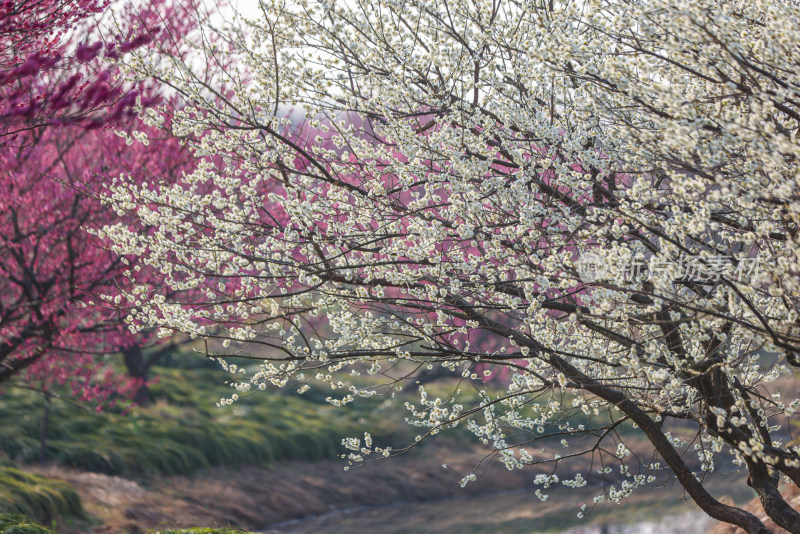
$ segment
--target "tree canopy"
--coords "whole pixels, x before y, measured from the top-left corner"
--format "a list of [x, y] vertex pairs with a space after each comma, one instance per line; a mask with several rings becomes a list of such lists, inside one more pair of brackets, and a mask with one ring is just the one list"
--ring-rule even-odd
[[[128, 69], [171, 85], [188, 105], [161, 109], [195, 153], [198, 168], [177, 185], [139, 184], [121, 177], [106, 200], [135, 214], [156, 231], [144, 234], [121, 224], [104, 229], [119, 253], [139, 255], [163, 275], [164, 289], [142, 286], [126, 292], [133, 328], [155, 327], [221, 341], [214, 354], [250, 355], [266, 361], [251, 375], [234, 368], [240, 392], [293, 383], [303, 391], [327, 381], [335, 405], [391, 391], [392, 386], [435, 363], [459, 372], [465, 381], [436, 399], [421, 386], [419, 405], [407, 407], [423, 438], [463, 423], [512, 469], [548, 462], [556, 469], [576, 455], [590, 455], [598, 472], [610, 478], [596, 500], [616, 500], [670, 472], [704, 512], [753, 532], [767, 532], [755, 515], [715, 499], [702, 484], [721, 453], [743, 466], [768, 515], [789, 532], [800, 532], [800, 514], [781, 497], [780, 480], [800, 484], [800, 456], [787, 426], [800, 402], [773, 384], [795, 384], [800, 363], [798, 133], [800, 122], [800, 5], [794, 1], [625, 1], [377, 0], [287, 2], [265, 0], [259, 17], [217, 27], [219, 41], [198, 40], [194, 59], [134, 52]], [[514, 370], [504, 391], [481, 387], [478, 403], [461, 398], [477, 366], [488, 363]], [[353, 462], [393, 451], [367, 436], [346, 441]], [[620, 428], [631, 424], [658, 453], [652, 458], [634, 457]], [[677, 438], [667, 430], [675, 420], [694, 431], [691, 439]], [[207, 77], [198, 62], [229, 66], [221, 76]], [[193, 288], [206, 296], [188, 303], [177, 295]], [[381, 384], [350, 377], [362, 374], [383, 376]], [[285, 115], [288, 107], [304, 111], [302, 122]], [[581, 487], [590, 473], [560, 482]], [[559, 479], [543, 475], [535, 481], [546, 488]], [[697, 457], [700, 468], [689, 467], [688, 454]], [[574, 423], [581, 410], [591, 423]]]
[[[148, 337], [131, 334], [113, 307], [98, 308], [90, 305], [97, 293], [110, 294], [127, 283], [128, 260], [109, 250], [109, 244], [90, 232], [120, 220], [120, 216], [103, 206], [97, 194], [112, 177], [124, 171], [139, 183], [156, 178], [167, 181], [194, 164], [180, 142], [136, 115], [167, 94], [151, 80], [123, 80], [116, 61], [131, 51], [157, 41], [176, 53], [179, 45], [171, 38], [175, 31], [190, 31], [195, 20], [180, 16], [182, 4], [157, 1], [137, 9], [120, 5], [113, 27], [107, 20], [102, 33], [93, 25], [111, 10], [109, 2], [48, 0], [43, 2], [4, 2], [0, 7], [0, 384], [22, 373], [36, 388], [68, 383], [79, 398], [96, 400], [129, 395], [138, 386], [107, 367], [101, 356], [144, 343]], [[146, 146], [129, 140], [142, 130], [153, 140]], [[144, 283], [152, 271], [145, 269], [134, 278]], [[84, 38], [94, 35], [98, 39], [92, 44]]]

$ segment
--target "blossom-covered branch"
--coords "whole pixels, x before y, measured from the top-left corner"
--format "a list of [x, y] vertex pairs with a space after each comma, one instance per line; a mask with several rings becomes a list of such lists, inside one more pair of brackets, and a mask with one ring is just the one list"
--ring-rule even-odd
[[[800, 484], [800, 455], [776, 422], [792, 417], [800, 401], [782, 398], [769, 384], [782, 375], [794, 379], [800, 353], [797, 156], [798, 6], [792, 2], [644, 2], [360, 1], [289, 3], [262, 2], [262, 17], [225, 32], [226, 47], [205, 50], [242, 66], [247, 75], [230, 74], [222, 87], [185, 62], [134, 54], [130, 69], [168, 82], [194, 104], [175, 111], [173, 132], [191, 142], [199, 167], [177, 187], [142, 187], [120, 181], [108, 201], [131, 210], [158, 232], [145, 236], [119, 224], [104, 231], [121, 253], [139, 255], [161, 271], [170, 290], [200, 289], [207, 299], [192, 304], [136, 289], [128, 294], [132, 324], [217, 338], [232, 350], [268, 360], [238, 385], [242, 391], [271, 384], [330, 382], [337, 405], [390, 390], [348, 378], [344, 372], [384, 376], [390, 385], [406, 376], [395, 369], [442, 364], [469, 379], [480, 362], [514, 369], [506, 392], [482, 388], [478, 404], [464, 406], [462, 383], [448, 396], [431, 400], [421, 387], [421, 406], [410, 407], [412, 420], [430, 432], [464, 423], [512, 468], [573, 456], [587, 434], [616, 440], [619, 421], [632, 421], [661, 459], [630, 462], [624, 444], [611, 453], [599, 444], [580, 449], [604, 464], [612, 457], [624, 463], [619, 480], [597, 499], [619, 499], [668, 469], [706, 513], [752, 532], [767, 531], [756, 516], [711, 497], [701, 482], [723, 450], [744, 467], [770, 518], [791, 532], [800, 532], [800, 515], [787, 504], [777, 487], [780, 477]], [[555, 427], [569, 436], [544, 459], [517, 442], [517, 433], [549, 436]], [[353, 461], [390, 450], [358, 439], [347, 443]], [[664, 425], [677, 419], [696, 431], [689, 442], [673, 437]], [[567, 415], [576, 409], [595, 417], [596, 426], [573, 425]], [[304, 110], [304, 122], [280, 114], [290, 106]], [[689, 449], [697, 454], [699, 471], [685, 459]]]

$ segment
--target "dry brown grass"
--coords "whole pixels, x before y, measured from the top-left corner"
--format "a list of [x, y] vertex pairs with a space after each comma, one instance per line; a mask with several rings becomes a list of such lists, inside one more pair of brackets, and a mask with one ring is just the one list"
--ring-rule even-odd
[[[431, 444], [423, 453], [374, 462], [346, 472], [342, 461], [288, 462], [269, 468], [213, 468], [200, 471], [195, 477], [152, 478], [145, 486], [123, 478], [56, 467], [45, 470], [48, 476], [65, 480], [74, 485], [83, 500], [86, 510], [102, 523], [91, 530], [91, 534], [135, 534], [149, 529], [195, 526], [228, 526], [256, 530], [273, 523], [326, 513], [334, 509], [446, 498], [455, 495], [472, 495], [489, 492], [522, 489], [530, 486], [531, 472], [509, 471], [496, 461], [491, 463], [476, 482], [463, 489], [457, 484], [461, 476], [471, 471], [484, 453], [480, 451], [455, 453], [446, 447]], [[447, 462], [448, 469], [441, 468]]]
[[[271, 467], [220, 467], [201, 470], [193, 476], [152, 477], [138, 483], [124, 478], [55, 467], [48, 468], [43, 474], [65, 480], [73, 485], [80, 494], [85, 508], [100, 524], [90, 530], [91, 534], [137, 534], [149, 529], [197, 526], [229, 526], [257, 531], [276, 523], [324, 514], [331, 511], [363, 506], [378, 506], [403, 502], [432, 501], [454, 497], [481, 495], [502, 491], [532, 489], [533, 473], [529, 470], [509, 471], [497, 461], [488, 462], [476, 472], [480, 479], [462, 489], [458, 482], [462, 476], [471, 472], [487, 453], [483, 449], [464, 450], [463, 445], [457, 450], [443, 441], [432, 443], [407, 455], [375, 461], [346, 472], [342, 460], [279, 463]], [[637, 443], [633, 451], [642, 457], [649, 457], [650, 447], [645, 443]], [[588, 473], [589, 464], [579, 460], [568, 465], [577, 472]], [[81, 531], [62, 529], [65, 534], [86, 533], [85, 527]], [[536, 500], [531, 494], [526, 499]]]

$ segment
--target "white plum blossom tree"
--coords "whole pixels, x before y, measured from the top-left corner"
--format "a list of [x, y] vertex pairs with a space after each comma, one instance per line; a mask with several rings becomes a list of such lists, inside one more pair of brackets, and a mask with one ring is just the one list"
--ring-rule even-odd
[[[252, 355], [263, 360], [257, 372], [240, 375], [239, 390], [296, 384], [303, 390], [327, 381], [336, 405], [383, 393], [434, 364], [465, 377], [449, 396], [434, 398], [421, 386], [419, 404], [409, 407], [412, 422], [424, 428], [423, 438], [463, 423], [511, 468], [550, 463], [555, 470], [575, 456], [589, 455], [599, 473], [619, 472], [595, 500], [618, 499], [668, 472], [708, 515], [755, 533], [769, 532], [756, 516], [714, 498], [703, 485], [719, 454], [729, 454], [744, 469], [768, 516], [791, 533], [800, 533], [800, 514], [781, 497], [780, 482], [800, 483], [800, 452], [788, 427], [799, 404], [774, 384], [796, 384], [800, 355], [800, 234], [800, 141], [800, 4], [795, 0], [320, 0], [260, 0], [261, 16], [216, 28], [218, 41], [198, 41], [198, 59], [240, 67], [213, 78], [202, 75], [201, 60], [139, 55], [127, 66], [133, 76], [153, 76], [173, 86], [191, 106], [170, 111], [174, 134], [187, 138], [199, 166], [178, 185], [136, 184], [121, 177], [107, 196], [116, 209], [132, 211], [152, 230], [145, 234], [120, 225], [104, 229], [120, 253], [137, 255], [164, 275], [163, 295], [142, 290], [128, 294], [131, 328], [156, 327], [221, 341], [216, 354]], [[478, 403], [462, 398], [481, 365], [513, 369], [505, 391], [481, 386]], [[346, 440], [352, 461], [393, 451], [366, 438]], [[632, 431], [650, 441], [655, 457], [635, 458], [625, 441]], [[188, 288], [203, 288], [206, 302], [182, 303], [177, 294]], [[302, 123], [280, 115], [289, 106], [305, 111]], [[596, 472], [560, 482], [580, 487]], [[559, 478], [540, 474], [535, 481], [547, 488]], [[692, 433], [672, 436], [676, 421]], [[582, 411], [592, 423], [578, 424], [574, 416]], [[349, 376], [373, 374], [383, 382]]]

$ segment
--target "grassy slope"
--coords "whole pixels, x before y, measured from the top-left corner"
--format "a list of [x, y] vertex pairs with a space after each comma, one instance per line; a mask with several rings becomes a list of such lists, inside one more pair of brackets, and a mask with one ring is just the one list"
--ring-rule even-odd
[[[53, 531], [39, 524], [35, 521], [21, 514], [8, 514], [0, 513], [0, 534], [54, 534]], [[157, 531], [153, 531], [152, 534], [248, 534], [244, 531], [228, 529], [229, 528], [200, 528], [172, 529]]]
[[[215, 407], [216, 400], [235, 392], [223, 382], [232, 376], [217, 369], [198, 368], [192, 369], [158, 368], [160, 381], [152, 387], [153, 404], [125, 415], [108, 411], [100, 413], [80, 409], [59, 400], [54, 400], [48, 431], [47, 460], [65, 466], [100, 473], [138, 477], [148, 474], [179, 475], [190, 474], [199, 468], [218, 466], [255, 465], [291, 460], [308, 461], [333, 458], [342, 453], [342, 438], [370, 432], [376, 443], [396, 447], [413, 444], [415, 435], [426, 430], [408, 427], [403, 421], [408, 414], [403, 401], [419, 404], [416, 393], [397, 393], [400, 397], [390, 401], [380, 396], [355, 402], [337, 409], [324, 401], [331, 392], [327, 387], [311, 390], [301, 397], [290, 388], [277, 392], [257, 392], [249, 397], [242, 397], [234, 406]], [[20, 463], [36, 463], [39, 458], [39, 437], [43, 400], [37, 392], [9, 387], [0, 396], [0, 452]], [[441, 382], [426, 385], [431, 394], [447, 395], [456, 386], [452, 383]], [[463, 427], [446, 432], [462, 443], [474, 441]], [[570, 420], [573, 425], [589, 423], [589, 419], [576, 409]], [[508, 437], [510, 442], [528, 440], [531, 436], [522, 434]], [[477, 395], [467, 383], [463, 389], [472, 392], [472, 402], [477, 401]]]
[[[145, 474], [189, 474], [199, 468], [222, 465], [260, 464], [286, 460], [315, 460], [334, 457], [341, 452], [341, 438], [361, 434], [367, 427], [379, 438], [405, 437], [400, 425], [392, 422], [402, 420], [400, 414], [384, 418], [379, 401], [362, 403], [352, 409], [340, 409], [299, 396], [263, 393], [240, 399], [233, 407], [217, 408], [214, 401], [233, 392], [222, 383], [226, 375], [208, 369], [159, 369], [160, 381], [152, 389], [154, 405], [135, 409], [128, 415], [110, 412], [94, 413], [54, 399], [47, 444], [47, 460], [61, 465], [97, 472], [138, 476]], [[9, 387], [0, 399], [0, 451], [21, 464], [38, 462], [42, 401], [38, 393]]]
[[53, 531], [42, 526], [24, 515], [18, 514], [12, 514], [0, 513], [0, 534], [53, 534]]
[[[360, 435], [368, 429], [377, 443], [401, 446], [413, 443], [416, 432], [403, 423], [406, 412], [402, 401], [417, 402], [417, 395], [405, 393], [393, 401], [377, 398], [361, 400], [344, 408], [334, 408], [324, 401], [329, 391], [313, 389], [304, 396], [295, 395], [291, 388], [282, 392], [259, 392], [225, 408], [217, 408], [214, 401], [233, 392], [223, 381], [231, 376], [215, 369], [199, 368], [193, 369], [159, 368], [160, 382], [152, 387], [153, 404], [125, 415], [111, 411], [97, 413], [54, 399], [48, 433], [47, 460], [54, 464], [89, 471], [140, 479], [160, 475], [192, 475], [197, 469], [218, 466], [261, 465], [290, 460], [309, 461], [335, 457], [342, 452], [341, 441], [343, 437]], [[0, 396], [0, 459], [4, 454], [21, 464], [39, 462], [39, 434], [43, 401], [38, 392], [8, 387]], [[3, 479], [0, 473], [0, 511], [22, 511], [50, 525], [52, 517], [79, 515], [77, 509], [67, 509], [54, 497], [43, 498], [41, 493], [49, 484], [45, 478], [36, 484], [17, 485], [3, 494]], [[437, 383], [427, 385], [432, 394], [445, 394], [455, 384]], [[451, 433], [461, 445], [470, 440], [463, 429]], [[8, 505], [17, 501], [29, 504], [25, 507]], [[65, 486], [64, 482], [50, 481]]]
[[0, 465], [0, 514], [12, 514], [17, 513], [26, 515], [48, 524], [58, 517], [65, 516], [81, 517], [83, 513], [80, 497], [70, 485], [64, 482], [21, 470], [8, 465]]
[[[218, 466], [260, 465], [289, 460], [309, 461], [335, 457], [342, 452], [341, 438], [361, 434], [367, 427], [380, 438], [408, 440], [395, 422], [400, 416], [385, 417], [379, 402], [368, 402], [355, 409], [336, 409], [320, 399], [273, 393], [262, 393], [242, 399], [234, 406], [217, 408], [214, 401], [233, 392], [222, 382], [229, 376], [215, 369], [158, 369], [160, 380], [152, 389], [153, 404], [124, 414], [111, 410], [99, 413], [56, 399], [53, 403], [48, 427], [47, 462], [82, 470], [138, 478], [160, 475], [188, 475], [200, 468]], [[56, 519], [83, 522], [80, 498], [67, 483], [18, 469], [14, 464], [36, 464], [39, 459], [39, 436], [43, 406], [41, 395], [27, 389], [7, 387], [0, 397], [0, 513], [22, 513], [48, 525]]]

